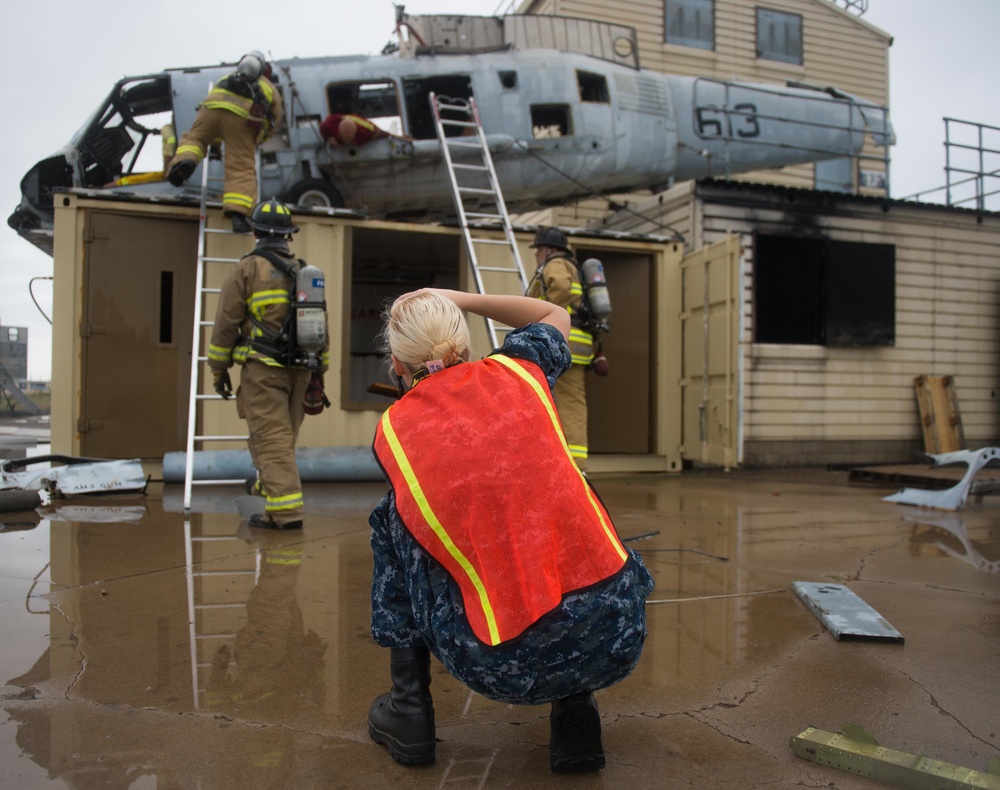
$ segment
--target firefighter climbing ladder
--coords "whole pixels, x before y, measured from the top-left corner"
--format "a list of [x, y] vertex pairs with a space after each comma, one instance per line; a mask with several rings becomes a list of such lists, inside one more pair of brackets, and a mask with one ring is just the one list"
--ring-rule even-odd
[[[463, 233], [478, 293], [487, 294], [483, 275], [488, 273], [493, 284], [516, 277], [519, 295], [526, 292], [528, 283], [499, 183], [474, 99], [454, 99], [433, 93], [429, 96], [435, 127], [449, 175], [458, 219]], [[484, 265], [480, 263], [480, 255], [487, 256], [486, 248], [491, 246], [497, 250], [506, 249], [509, 262], [505, 265]], [[505, 332], [510, 329], [486, 318], [487, 333], [494, 348], [499, 346], [498, 330]], [[504, 233], [504, 239], [496, 239], [494, 223], [499, 223]], [[502, 293], [510, 293], [510, 284], [498, 290]]]
[[[202, 164], [202, 179], [200, 205], [200, 220], [196, 272], [196, 285], [191, 363], [188, 422], [185, 463], [184, 496], [184, 512], [190, 513], [192, 497], [194, 453], [210, 441], [246, 441], [247, 435], [207, 435], [198, 433], [200, 423], [204, 423], [200, 406], [204, 402], [221, 400], [221, 396], [215, 393], [207, 394], [202, 392], [202, 372], [206, 369], [208, 334], [207, 330], [214, 325], [214, 321], [205, 319], [205, 304], [207, 295], [220, 293], [221, 288], [206, 287], [208, 266], [218, 264], [228, 266], [238, 262], [239, 258], [211, 257], [207, 255], [208, 239], [212, 234], [232, 234], [232, 230], [209, 228], [207, 224], [208, 190], [208, 181], [221, 180], [209, 177], [209, 159], [207, 155]], [[198, 484], [216, 484], [226, 481], [218, 480], [198, 480]], [[255, 172], [260, 173], [259, 160]]]

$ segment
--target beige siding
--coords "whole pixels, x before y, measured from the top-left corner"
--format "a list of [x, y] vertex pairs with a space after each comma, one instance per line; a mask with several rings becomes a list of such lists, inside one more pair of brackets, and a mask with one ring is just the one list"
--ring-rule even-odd
[[990, 217], [980, 224], [972, 213], [894, 204], [887, 213], [874, 201], [848, 213], [835, 206], [810, 218], [828, 239], [896, 245], [896, 341], [894, 347], [847, 348], [753, 344], [752, 323], [753, 232], [794, 234], [802, 216], [766, 208], [747, 208], [709, 203], [703, 206], [703, 245], [721, 239], [727, 230], [742, 233], [745, 269], [742, 341], [744, 370], [744, 442], [802, 441], [883, 441], [901, 447], [922, 437], [912, 382], [917, 375], [953, 375], [964, 429], [970, 448], [996, 443], [1000, 433], [996, 395], [1000, 382], [1000, 322], [997, 315], [997, 295], [1000, 290], [1000, 218]]

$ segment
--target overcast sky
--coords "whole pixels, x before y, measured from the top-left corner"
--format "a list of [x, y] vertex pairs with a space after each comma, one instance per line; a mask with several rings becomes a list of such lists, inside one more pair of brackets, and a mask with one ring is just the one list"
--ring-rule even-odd
[[[260, 49], [274, 58], [376, 53], [393, 37], [394, 11], [390, 0], [360, 3], [343, 0], [246, 0], [204, 3], [195, 14], [191, 4], [168, 5], [140, 3], [129, 0], [48, 0], [0, 5], [0, 29], [4, 30], [8, 83], [0, 177], [0, 325], [29, 328], [29, 379], [48, 380], [51, 374], [51, 333], [49, 323], [32, 301], [32, 291], [45, 315], [51, 318], [51, 281], [31, 279], [52, 276], [52, 260], [8, 228], [5, 221], [20, 200], [19, 180], [34, 163], [56, 152], [79, 128], [118, 79], [173, 67], [231, 62], [250, 49]], [[864, 19], [895, 37], [890, 52], [891, 116], [899, 142], [892, 152], [892, 193], [902, 197], [944, 185], [944, 116], [1000, 127], [1000, 111], [992, 84], [1000, 73], [1000, 0], [870, 0]], [[404, 5], [410, 14], [449, 13], [488, 15], [510, 4], [499, 0], [411, 0]], [[984, 141], [988, 147], [1000, 149], [1000, 131]], [[944, 200], [940, 192], [929, 199]]]

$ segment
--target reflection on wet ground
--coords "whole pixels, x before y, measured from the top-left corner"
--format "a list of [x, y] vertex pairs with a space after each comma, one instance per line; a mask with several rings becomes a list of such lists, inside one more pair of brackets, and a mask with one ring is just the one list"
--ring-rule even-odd
[[[566, 783], [547, 769], [548, 707], [506, 707], [470, 693], [435, 664], [432, 683], [440, 742], [435, 766], [416, 770], [397, 766], [367, 736], [366, 717], [371, 698], [388, 689], [387, 653], [370, 640], [368, 514], [384, 491], [383, 484], [308, 484], [306, 529], [291, 534], [251, 531], [238, 522], [235, 488], [196, 489], [192, 516], [184, 519], [180, 487], [153, 484], [145, 496], [66, 500], [35, 514], [7, 514], [0, 536], [0, 620], [5, 638], [0, 664], [6, 719], [0, 728], [0, 785], [15, 787], [381, 787], [392, 781], [415, 787], [547, 787]], [[748, 471], [607, 479], [595, 482], [622, 535], [642, 554], [657, 583], [647, 610], [649, 635], [640, 667], [625, 682], [599, 693], [608, 763], [600, 774], [572, 779], [582, 787], [875, 787], [872, 781], [794, 757], [787, 741], [810, 725], [834, 731], [850, 721], [873, 731], [884, 745], [979, 769], [1000, 749], [997, 712], [1000, 708], [1000, 496], [959, 514], [937, 514], [880, 502], [886, 490], [848, 485], [844, 473], [820, 471]], [[835, 640], [789, 589], [795, 580], [844, 583], [905, 635], [905, 645]]]

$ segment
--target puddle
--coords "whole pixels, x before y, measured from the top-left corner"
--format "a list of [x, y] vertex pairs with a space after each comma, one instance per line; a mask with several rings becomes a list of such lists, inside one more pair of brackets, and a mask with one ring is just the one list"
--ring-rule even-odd
[[[377, 786], [396, 774], [433, 787], [465, 760], [470, 786], [486, 778], [511, 784], [546, 775], [547, 707], [500, 706], [471, 694], [435, 664], [432, 686], [443, 752], [433, 774], [407, 774], [369, 742], [365, 723], [370, 700], [387, 689], [387, 652], [373, 644], [369, 632], [371, 564], [367, 518], [385, 486], [367, 483], [306, 485], [307, 520], [301, 533], [249, 533], [236, 514], [237, 487], [197, 490], [191, 517], [184, 518], [180, 486], [152, 487], [147, 495], [61, 502], [0, 531], [0, 625], [8, 636], [0, 661], [8, 719], [0, 727], [0, 758], [17, 786], [132, 787], [185, 786], [313, 786], [350, 771], [350, 786]], [[997, 509], [987, 509], [949, 519], [913, 520], [870, 490], [752, 478], [694, 475], [604, 480], [596, 483], [621, 533], [644, 558], [657, 582], [648, 611], [649, 638], [640, 666], [629, 680], [600, 694], [610, 737], [639, 725], [632, 719], [615, 728], [617, 710], [654, 719], [722, 704], [737, 708], [744, 694], [741, 678], [768, 675], [807, 643], [833, 657], [821, 625], [790, 591], [792, 581], [844, 582], [874, 580], [884, 585], [942, 585], [980, 597], [996, 587]], [[871, 603], [904, 631], [914, 624], [889, 596]], [[678, 748], [709, 754], [708, 742], [686, 732]], [[651, 761], [634, 754], [615, 770], [641, 765], [649, 782]], [[788, 734], [810, 724], [839, 726], [841, 722], [794, 722]]]

